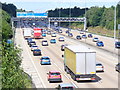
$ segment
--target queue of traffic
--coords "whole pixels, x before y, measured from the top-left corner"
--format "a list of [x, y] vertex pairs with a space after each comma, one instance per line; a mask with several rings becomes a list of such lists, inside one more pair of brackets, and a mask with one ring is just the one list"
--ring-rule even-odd
[[[43, 39], [41, 43], [42, 46], [49, 46], [49, 43], [48, 42], [52, 43], [50, 44], [55, 44], [59, 41], [62, 42], [66, 41], [65, 40], [65, 38], [61, 36], [58, 39], [58, 41], [56, 39], [57, 33], [61, 33], [61, 35], [63, 31], [61, 30], [56, 30], [56, 32], [55, 32], [51, 30], [43, 30], [45, 29], [41, 30], [42, 33], [38, 35], [42, 35], [40, 36], [42, 37], [39, 37]], [[26, 39], [28, 44], [31, 49], [31, 52], [32, 50], [34, 56], [41, 56], [40, 60], [40, 64], [43, 65], [51, 65], [51, 60], [49, 56], [42, 56], [42, 52], [38, 46], [37, 46], [35, 41], [34, 39], [38, 40], [34, 37], [27, 37], [28, 38], [24, 38]], [[48, 81], [50, 82], [59, 81], [57, 82], [62, 82], [62, 76], [60, 72], [61, 71], [50, 71], [47, 73], [48, 77]], [[85, 34], [81, 33], [80, 34], [82, 35], [77, 35], [76, 38], [78, 40], [90, 38], [92, 38], [94, 39], [92, 39], [94, 43], [95, 41], [97, 46], [101, 46], [103, 47], [104, 45], [105, 44], [96, 37], [93, 38], [93, 35], [92, 34], [88, 34], [88, 38]], [[104, 66], [99, 62], [95, 62], [95, 64], [94, 64], [96, 68], [95, 67], [95, 71], [91, 71], [90, 73], [92, 73], [92, 79], [88, 79], [91, 80], [95, 80], [95, 76], [94, 76], [96, 72], [97, 71], [104, 72]], [[76, 79], [75, 78], [73, 74], [74, 74], [72, 70], [69, 70], [71, 69], [67, 67], [69, 66], [65, 66], [65, 71], [70, 74], [73, 79], [74, 80], [80, 80], [80, 79], [78, 79], [78, 77], [80, 77], [82, 76], [78, 76], [78, 74], [76, 71], [76, 77], [77, 77]], [[61, 52], [64, 51], [66, 51], [66, 47], [67, 48], [70, 46], [66, 44], [62, 44], [64, 45], [61, 45]], [[43, 38], [48, 36], [46, 35], [52, 35], [50, 36], [55, 38], [54, 39], [50, 39], [50, 41], [49, 41], [46, 39]], [[118, 64], [119, 65], [116, 65], [115, 69], [117, 70], [115, 71], [120, 71], [120, 69], [118, 68], [120, 64]], [[70, 33], [69, 32], [68, 37], [73, 37], [73, 35], [74, 34]], [[61, 83], [58, 87], [58, 88], [62, 87]], [[70, 88], [74, 88], [73, 84], [71, 87], [70, 85]], [[81, 79], [82, 80], [87, 80], [86, 77], [85, 79]], [[34, 36], [34, 31], [32, 35], [31, 33], [31, 36], [33, 35]], [[39, 34], [35, 34], [37, 35]], [[64, 55], [63, 57], [65, 57]]]

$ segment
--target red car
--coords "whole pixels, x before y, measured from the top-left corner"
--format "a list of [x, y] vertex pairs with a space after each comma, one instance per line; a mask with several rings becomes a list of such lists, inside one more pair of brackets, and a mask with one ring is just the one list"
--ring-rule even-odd
[[57, 81], [63, 82], [62, 81], [61, 73], [58, 71], [48, 71], [50, 72], [46, 74], [48, 74], [48, 81], [50, 82], [54, 81], [52, 82]]

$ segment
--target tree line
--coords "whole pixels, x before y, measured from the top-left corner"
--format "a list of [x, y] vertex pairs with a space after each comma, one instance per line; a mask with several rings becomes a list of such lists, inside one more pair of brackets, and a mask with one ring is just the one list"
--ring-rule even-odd
[[[91, 26], [93, 27], [100, 26], [105, 28], [109, 30], [113, 30], [114, 28], [114, 12], [115, 8], [116, 7], [112, 6], [108, 8], [104, 6], [102, 7], [100, 7], [96, 6], [88, 8], [82, 8], [82, 9], [78, 7], [75, 6], [74, 8], [63, 8], [65, 9], [61, 8], [60, 9], [58, 8], [54, 9], [56, 10], [49, 10], [48, 13], [48, 17], [60, 17], [58, 16], [63, 17], [70, 17], [68, 16], [75, 17], [85, 17], [86, 14], [87, 22], [87, 27], [91, 27]], [[117, 26], [119, 22], [120, 24], [120, 5], [118, 2], [117, 6], [117, 10], [116, 8], [117, 12], [117, 16], [116, 14], [117, 18]], [[66, 24], [64, 23], [60, 25], [69, 26], [69, 25], [67, 22]], [[71, 24], [74, 25], [78, 25], [78, 22], [77, 24], [73, 23]], [[86, 13], [85, 15], [85, 11], [86, 9]]]
[[[27, 88], [31, 88], [31, 79], [28, 78], [28, 76], [23, 70], [20, 66], [21, 64], [22, 59], [21, 54], [21, 50], [14, 45], [13, 40], [11, 44], [7, 43], [7, 40], [10, 39], [12, 40], [13, 36], [13, 32], [11, 26], [11, 17], [15, 16], [16, 14], [15, 15], [16, 9], [17, 8], [13, 6], [15, 5], [9, 4], [2, 4], [3, 6], [1, 9], [0, 7], [0, 11], [2, 11], [0, 14], [0, 16], [2, 16], [0, 19], [0, 20], [2, 23], [2, 28], [0, 28], [0, 32], [2, 32], [2, 45], [0, 45], [0, 49], [2, 52], [2, 59], [0, 59], [1, 65], [1, 70], [2, 74], [0, 74], [0, 78], [2, 82], [2, 86], [1, 84], [0, 87], [2, 87], [2, 89], [8, 89]], [[14, 8], [11, 8], [12, 7]]]

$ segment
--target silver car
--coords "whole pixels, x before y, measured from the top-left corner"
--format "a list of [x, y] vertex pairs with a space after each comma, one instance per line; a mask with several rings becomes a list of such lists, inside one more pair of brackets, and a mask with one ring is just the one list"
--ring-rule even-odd
[[96, 37], [94, 37], [93, 40], [93, 42], [96, 42], [100, 40]]
[[104, 72], [104, 67], [100, 62], [96, 62], [96, 72]]

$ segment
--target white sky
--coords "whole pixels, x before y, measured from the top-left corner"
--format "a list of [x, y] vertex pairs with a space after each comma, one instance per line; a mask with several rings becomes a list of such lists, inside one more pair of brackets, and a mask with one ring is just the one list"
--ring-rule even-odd
[[[89, 2], [119, 2], [120, 0], [62, 0], [62, 2], [86, 2], [84, 1]], [[18, 1], [14, 0], [1, 0], [1, 2], [33, 2], [33, 0], [22, 0]], [[34, 0], [34, 2], [61, 2], [61, 0]]]
[[20, 1], [16, 0], [1, 0], [2, 3], [6, 2], [7, 3], [12, 3], [19, 9], [21, 8], [27, 10], [31, 10], [35, 12], [46, 12], [48, 10], [52, 10], [50, 9], [54, 10], [56, 8], [62, 8], [60, 7], [65, 8], [69, 8], [69, 7], [71, 8], [75, 6], [82, 8], [84, 7], [99, 6], [104, 6], [106, 7], [115, 6], [120, 0], [18, 0]]

